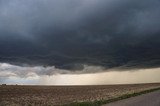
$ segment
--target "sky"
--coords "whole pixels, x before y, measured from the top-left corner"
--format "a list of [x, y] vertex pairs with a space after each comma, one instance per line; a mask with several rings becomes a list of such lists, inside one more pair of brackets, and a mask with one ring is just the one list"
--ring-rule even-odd
[[[97, 84], [133, 83], [152, 82], [160, 82], [160, 78], [156, 78], [160, 71], [160, 27], [160, 0], [0, 0], [0, 83], [16, 84], [14, 83], [23, 84], [57, 84], [55, 85], [64, 84], [70, 85]], [[127, 76], [125, 81], [122, 76]], [[150, 76], [148, 76], [150, 72]]]

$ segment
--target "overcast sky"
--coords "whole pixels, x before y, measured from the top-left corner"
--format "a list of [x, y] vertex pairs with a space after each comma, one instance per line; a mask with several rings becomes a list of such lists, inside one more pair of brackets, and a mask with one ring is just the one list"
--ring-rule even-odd
[[57, 74], [81, 74], [102, 72], [114, 69], [117, 71], [129, 71], [145, 69], [157, 69], [160, 65], [160, 20], [160, 0], [0, 0], [0, 74], [0, 83], [13, 76], [16, 76], [20, 78], [27, 78], [34, 75], [41, 76], [51, 76]]

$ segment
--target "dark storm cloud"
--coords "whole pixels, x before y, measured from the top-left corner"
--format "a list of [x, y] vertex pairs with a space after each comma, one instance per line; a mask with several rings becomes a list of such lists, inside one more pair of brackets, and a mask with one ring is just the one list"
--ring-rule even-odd
[[101, 66], [108, 68], [117, 67], [140, 68], [160, 67], [160, 35], [160, 1], [158, 0], [85, 0], [0, 0], [0, 7], [0, 61], [20, 65], [29, 65], [33, 66], [37, 65], [48, 66], [55, 66], [56, 68], [71, 69], [78, 69], [80, 70], [84, 68], [83, 64]]

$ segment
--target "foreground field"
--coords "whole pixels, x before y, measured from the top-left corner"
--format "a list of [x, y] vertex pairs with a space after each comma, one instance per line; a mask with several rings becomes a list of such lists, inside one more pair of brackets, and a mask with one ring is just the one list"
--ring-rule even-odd
[[106, 100], [114, 98], [121, 96], [125, 94], [130, 94], [146, 90], [160, 87], [160, 83], [158, 84], [142, 84], [122, 85], [114, 85], [94, 86], [27, 86], [9, 85], [5, 86], [5, 85], [2, 86], [1, 84], [0, 89], [0, 106], [38, 106], [47, 106], [69, 104], [75, 102], [88, 102], [100, 100]]
[[104, 106], [160, 106], [160, 90], [159, 90], [157, 91], [156, 91], [145, 94], [130, 98], [114, 102], [103, 105]]

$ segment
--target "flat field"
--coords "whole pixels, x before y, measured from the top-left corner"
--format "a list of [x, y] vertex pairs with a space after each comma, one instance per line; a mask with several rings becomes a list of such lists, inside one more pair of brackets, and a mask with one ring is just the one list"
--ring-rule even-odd
[[154, 83], [152, 84], [138, 84], [118, 85], [107, 85], [87, 86], [39, 86], [19, 85], [1, 85], [0, 88], [0, 106], [51, 106], [56, 105], [54, 106], [60, 105], [67, 104], [75, 102], [90, 102], [95, 101], [106, 100], [121, 96], [125, 94], [130, 94], [146, 90], [160, 87], [160, 83]]

